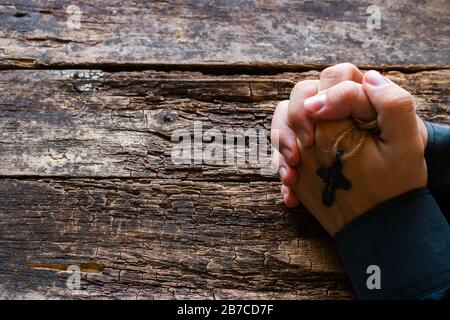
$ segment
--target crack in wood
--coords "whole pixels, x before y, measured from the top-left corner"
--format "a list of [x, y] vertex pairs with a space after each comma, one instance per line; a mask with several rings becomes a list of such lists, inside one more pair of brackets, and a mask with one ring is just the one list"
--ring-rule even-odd
[[[15, 64], [11, 65], [6, 59], [0, 59], [0, 70], [71, 70], [75, 69], [82, 70], [99, 70], [110, 73], [123, 72], [137, 72], [148, 71], [171, 72], [199, 72], [205, 75], [214, 75], [218, 76], [223, 75], [276, 75], [288, 72], [303, 73], [301, 72], [317, 71], [319, 72], [334, 64], [314, 64], [260, 63], [243, 63], [239, 64], [235, 63], [227, 64], [214, 63], [194, 64], [181, 64], [177, 63], [171, 64], [153, 63], [149, 64], [141, 63], [92, 63], [86, 64], [48, 63], [39, 63], [33, 59], [27, 59], [18, 58], [14, 59], [9, 59]], [[362, 70], [376, 70], [382, 72], [387, 72], [392, 71], [407, 74], [411, 74], [429, 71], [447, 70], [450, 69], [450, 64], [421, 64], [399, 65], [367, 64], [361, 64], [357, 66]], [[60, 40], [70, 42], [72, 40]]]
[[94, 263], [86, 263], [74, 264], [76, 263], [69, 264], [47, 263], [29, 263], [26, 267], [30, 269], [41, 270], [49, 270], [53, 271], [62, 272], [60, 271], [66, 272], [70, 266], [74, 265], [80, 268], [80, 271], [86, 273], [102, 273], [105, 268], [105, 266]]

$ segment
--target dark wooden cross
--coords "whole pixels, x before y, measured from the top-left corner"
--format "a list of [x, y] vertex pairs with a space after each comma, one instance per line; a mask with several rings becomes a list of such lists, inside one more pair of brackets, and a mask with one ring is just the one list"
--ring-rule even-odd
[[348, 190], [352, 187], [351, 183], [348, 179], [344, 177], [342, 173], [342, 169], [343, 165], [341, 159], [340, 159], [343, 153], [340, 149], [336, 154], [336, 157], [330, 167], [322, 167], [318, 168], [316, 172], [318, 176], [322, 178], [326, 185], [325, 189], [322, 195], [322, 201], [324, 205], [330, 207], [334, 203], [335, 197], [336, 189], [341, 189]]

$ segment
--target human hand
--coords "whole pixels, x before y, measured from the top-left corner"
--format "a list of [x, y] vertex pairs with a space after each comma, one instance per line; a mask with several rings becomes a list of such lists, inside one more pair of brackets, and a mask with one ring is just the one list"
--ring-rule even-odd
[[[314, 215], [329, 233], [333, 235], [348, 223], [371, 208], [389, 199], [414, 189], [426, 186], [427, 180], [427, 173], [424, 152], [426, 142], [421, 134], [421, 127], [416, 115], [412, 96], [406, 91], [376, 72], [372, 70], [364, 76], [361, 87], [377, 116], [377, 121], [380, 132], [380, 136], [368, 135], [364, 143], [355, 156], [343, 162], [343, 173], [352, 183], [353, 187], [347, 191], [337, 190], [335, 204], [329, 208], [322, 204], [321, 197], [325, 186], [322, 180], [317, 176], [316, 171], [319, 166], [329, 166], [336, 156], [330, 151], [336, 137], [352, 124], [352, 120], [332, 121], [318, 121], [315, 130], [315, 145], [305, 147], [299, 140], [299, 149], [302, 159], [297, 171], [300, 177], [299, 182], [290, 187], [309, 211]], [[345, 151], [351, 149], [350, 141], [343, 141], [341, 148]], [[291, 114], [288, 113], [288, 122], [292, 123]], [[326, 91], [326, 102], [328, 103], [328, 90]], [[298, 133], [298, 128], [292, 128]]]
[[[377, 115], [361, 84], [363, 77], [362, 72], [352, 64], [344, 63], [325, 69], [321, 74], [320, 80], [310, 80], [299, 82], [292, 91], [290, 99], [280, 103], [275, 110], [272, 123], [272, 141], [279, 139], [279, 145], [274, 146], [279, 149], [274, 151], [274, 165], [278, 171], [283, 184], [282, 188], [283, 198], [288, 207], [294, 207], [299, 204], [299, 200], [291, 188], [299, 179], [295, 166], [301, 162], [301, 155], [296, 143], [298, 136], [303, 145], [309, 146], [314, 143], [315, 120], [334, 120], [345, 119], [350, 117], [364, 121], [376, 120]], [[416, 117], [421, 136], [426, 146], [427, 140], [427, 131], [421, 119]], [[325, 95], [317, 94], [318, 92]]]

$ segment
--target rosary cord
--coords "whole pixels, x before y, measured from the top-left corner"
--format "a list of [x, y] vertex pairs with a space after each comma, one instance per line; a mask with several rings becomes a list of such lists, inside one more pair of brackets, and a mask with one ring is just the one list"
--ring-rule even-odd
[[356, 142], [351, 149], [346, 151], [341, 158], [342, 161], [347, 160], [356, 154], [363, 145], [366, 137], [368, 135], [373, 131], [378, 128], [376, 120], [368, 122], [362, 122], [354, 119], [354, 125], [347, 129], [338, 136], [335, 141], [333, 145], [333, 154], [336, 154], [340, 147], [341, 142], [345, 139], [351, 135], [351, 137]]

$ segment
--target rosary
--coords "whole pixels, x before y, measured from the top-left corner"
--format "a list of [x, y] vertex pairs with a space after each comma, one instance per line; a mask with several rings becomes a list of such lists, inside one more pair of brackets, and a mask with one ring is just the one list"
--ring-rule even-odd
[[335, 159], [329, 168], [323, 167], [318, 168], [316, 172], [319, 177], [322, 178], [326, 185], [325, 189], [322, 195], [322, 203], [326, 206], [331, 207], [335, 199], [336, 189], [341, 189], [348, 190], [352, 187], [351, 183], [347, 178], [343, 176], [342, 170], [343, 166], [341, 159], [343, 152], [341, 149], [336, 152], [336, 157]]
[[[351, 189], [352, 185], [351, 182], [342, 174], [343, 165], [342, 161], [346, 160], [353, 156], [362, 146], [365, 140], [366, 134], [379, 134], [376, 121], [365, 123], [355, 120], [354, 121], [354, 125], [346, 130], [338, 136], [333, 146], [333, 153], [335, 154], [335, 158], [330, 167], [321, 166], [317, 169], [316, 174], [325, 182], [325, 188], [322, 194], [322, 202], [325, 206], [330, 207], [333, 205], [336, 197], [336, 190], [340, 189], [347, 190]], [[357, 140], [356, 142], [351, 150], [344, 155], [344, 151], [339, 146], [344, 139], [350, 135]]]

